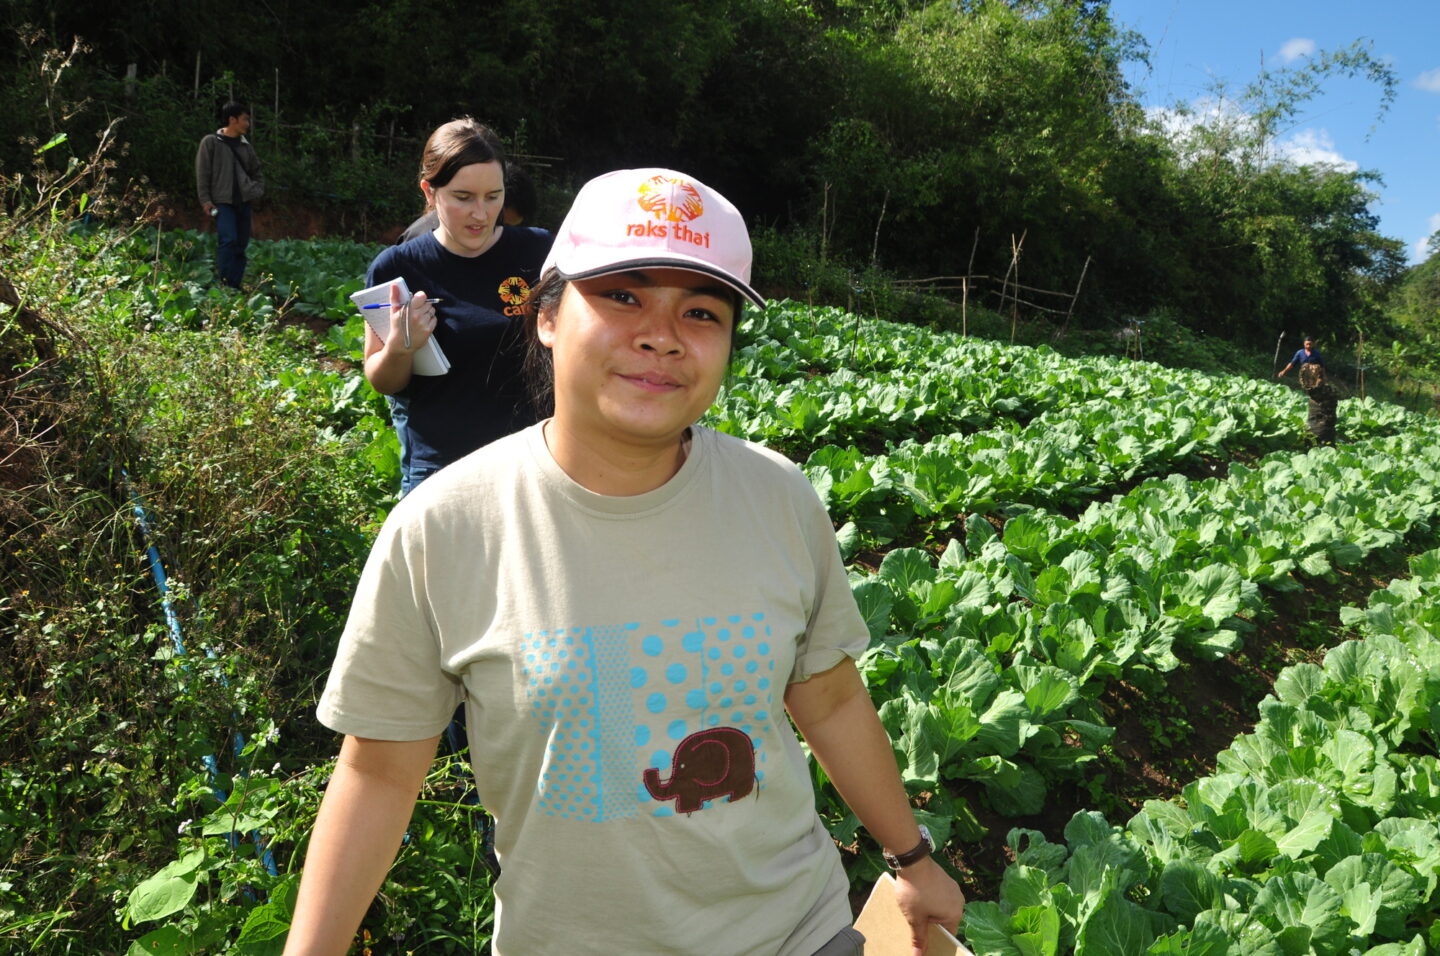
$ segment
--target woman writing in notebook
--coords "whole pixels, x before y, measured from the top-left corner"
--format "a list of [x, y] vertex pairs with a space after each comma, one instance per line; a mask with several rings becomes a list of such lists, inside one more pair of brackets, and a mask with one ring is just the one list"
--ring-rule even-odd
[[317, 715], [345, 736], [308, 849], [286, 956], [343, 953], [390, 866], [451, 711], [462, 700], [469, 713], [472, 762], [482, 802], [496, 817], [495, 956], [585, 953], [727, 956], [837, 956], [860, 953], [839, 854], [817, 813], [808, 762], [791, 722], [897, 872], [897, 897], [920, 954], [932, 922], [955, 930], [965, 902], [912, 813], [890, 745], [854, 663], [869, 643], [825, 510], [801, 470], [775, 452], [697, 425], [725, 377], [742, 303], [764, 301], [750, 286], [751, 244], [739, 211], [702, 183], [669, 169], [607, 173], [583, 187], [559, 232], [526, 318], [533, 377], [553, 398], [553, 416], [447, 467], [391, 511], [367, 562]]
[[[402, 496], [442, 467], [488, 443], [536, 421], [519, 372], [524, 350], [519, 317], [553, 238], [545, 230], [501, 225], [501, 213], [505, 200], [505, 156], [495, 133], [471, 118], [461, 118], [442, 125], [431, 134], [423, 150], [419, 184], [428, 206], [438, 214], [436, 229], [380, 252], [367, 271], [367, 287], [402, 277], [414, 297], [408, 309], [391, 308], [391, 333], [383, 340], [367, 327], [364, 372], [372, 387], [388, 397], [401, 448]], [[425, 346], [432, 335], [451, 364], [449, 372], [436, 377], [413, 373], [414, 353]]]

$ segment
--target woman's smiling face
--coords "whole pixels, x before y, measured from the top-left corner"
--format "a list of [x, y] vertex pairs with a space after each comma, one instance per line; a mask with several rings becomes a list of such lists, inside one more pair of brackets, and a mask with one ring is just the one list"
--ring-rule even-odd
[[735, 318], [735, 297], [727, 285], [703, 273], [677, 268], [643, 268], [569, 283], [556, 307], [539, 317], [537, 331], [541, 343], [553, 351], [555, 422], [567, 430], [618, 447], [661, 447], [679, 438], [713, 403], [727, 370]]
[[436, 187], [423, 180], [421, 185], [428, 201], [437, 211], [439, 222], [435, 238], [449, 251], [465, 257], [479, 256], [495, 242], [505, 197], [503, 168], [501, 163], [493, 161], [484, 163], [474, 163], [461, 167], [445, 186]]

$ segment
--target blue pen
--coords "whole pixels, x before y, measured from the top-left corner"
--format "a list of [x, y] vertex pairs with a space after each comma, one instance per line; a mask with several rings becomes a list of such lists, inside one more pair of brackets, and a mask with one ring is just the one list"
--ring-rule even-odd
[[[390, 303], [386, 302], [387, 303], [376, 303], [363, 305], [361, 308], [367, 310], [371, 309], [388, 308], [390, 307]], [[431, 304], [438, 304], [443, 302], [444, 300], [440, 298], [426, 300]]]

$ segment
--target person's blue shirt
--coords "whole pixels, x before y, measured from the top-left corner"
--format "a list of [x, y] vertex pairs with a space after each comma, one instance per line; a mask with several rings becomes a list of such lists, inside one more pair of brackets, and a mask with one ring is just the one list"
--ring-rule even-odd
[[1317, 364], [1324, 367], [1325, 363], [1323, 357], [1318, 349], [1312, 349], [1308, 350], [1301, 348], [1295, 352], [1290, 362], [1291, 365], [1297, 367], [1304, 364]]

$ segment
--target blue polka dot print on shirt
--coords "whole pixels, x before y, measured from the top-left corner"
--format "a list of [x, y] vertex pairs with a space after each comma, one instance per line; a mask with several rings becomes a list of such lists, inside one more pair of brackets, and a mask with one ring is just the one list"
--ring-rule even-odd
[[[744, 722], [756, 765], [766, 760], [765, 748], [776, 746], [770, 715], [779, 711], [769, 681], [738, 680], [736, 663], [753, 676], [762, 660], [774, 671], [769, 627], [761, 613], [658, 622], [582, 626], [525, 633], [518, 659], [521, 681], [538, 732], [548, 737], [545, 761], [538, 788], [537, 812], [572, 820], [600, 822], [643, 814], [666, 816], [699, 810], [730, 798], [693, 793], [688, 779], [675, 779], [676, 749], [689, 746], [732, 746], [741, 733], [724, 729]], [[754, 791], [763, 787], [759, 772], [754, 774]], [[653, 788], [641, 783], [648, 769]]]

